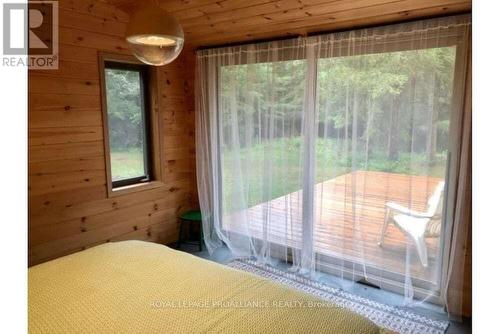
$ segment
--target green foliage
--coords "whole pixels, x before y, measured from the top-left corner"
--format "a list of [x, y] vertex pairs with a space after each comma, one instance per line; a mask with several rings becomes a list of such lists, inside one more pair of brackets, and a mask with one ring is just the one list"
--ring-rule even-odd
[[[223, 152], [222, 159], [223, 192], [225, 209], [230, 210], [241, 206], [250, 207], [302, 189], [302, 168], [303, 154], [300, 137], [282, 138], [238, 150], [230, 150]], [[443, 178], [446, 166], [446, 152], [440, 152], [436, 160], [430, 162], [424, 154], [401, 154], [398, 160], [387, 160], [384, 152], [375, 152], [369, 159], [365, 159], [365, 152], [361, 149], [346, 157], [340, 157], [338, 153], [342, 151], [343, 143], [333, 139], [324, 139], [318, 138], [315, 147], [316, 156], [315, 163], [316, 170], [315, 177], [316, 183], [320, 183], [341, 175], [358, 170], [378, 171], [414, 175], [427, 175]], [[358, 161], [353, 165], [353, 158]]]
[[[316, 155], [316, 181], [321, 182], [353, 170], [369, 170], [408, 174], [432, 175], [443, 177], [445, 172], [455, 57], [455, 47], [448, 47], [343, 57], [319, 58], [317, 66], [316, 122], [317, 126]], [[224, 203], [227, 209], [250, 206], [284, 195], [302, 188], [303, 139], [301, 135], [303, 126], [307, 63], [303, 60], [286, 61], [228, 66], [221, 67], [219, 74], [219, 108], [221, 120], [221, 143], [223, 154]]]
[[108, 127], [111, 158], [112, 179], [117, 180], [144, 175], [143, 145], [144, 135], [143, 127], [140, 76], [139, 72], [135, 71], [112, 69], [106, 69], [106, 91], [107, 107]]
[[142, 147], [143, 133], [143, 124], [141, 108], [140, 72], [114, 69], [106, 69], [106, 87], [107, 109], [110, 143], [111, 147], [120, 150], [132, 148]]

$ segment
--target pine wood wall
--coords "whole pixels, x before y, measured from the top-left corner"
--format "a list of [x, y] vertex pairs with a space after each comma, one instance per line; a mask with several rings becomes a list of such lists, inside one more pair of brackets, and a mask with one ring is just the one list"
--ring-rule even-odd
[[92, 0], [61, 0], [59, 12], [59, 44], [60, 50], [59, 69], [54, 71], [43, 70], [29, 71], [29, 264], [33, 265], [108, 241], [131, 239], [140, 239], [164, 243], [175, 241], [177, 237], [177, 213], [196, 206], [194, 144], [194, 98], [193, 93], [194, 53], [184, 49], [181, 57], [172, 63], [157, 70], [160, 112], [163, 125], [163, 158], [165, 187], [111, 198], [107, 197], [98, 59], [98, 51], [130, 54], [123, 38], [128, 15], [109, 4]]

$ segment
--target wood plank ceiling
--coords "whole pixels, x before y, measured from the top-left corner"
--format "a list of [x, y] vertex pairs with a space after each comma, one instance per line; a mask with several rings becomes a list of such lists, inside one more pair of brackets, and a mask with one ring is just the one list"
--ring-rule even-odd
[[[467, 12], [471, 10], [471, 0], [329, 0], [196, 0], [159, 0], [160, 5], [179, 19], [185, 32], [187, 47], [200, 47], [234, 43], [288, 36], [303, 35], [313, 33], [401, 21], [424, 17]], [[137, 8], [138, 4], [145, 2], [138, 0], [106, 0], [125, 12], [131, 12]]]

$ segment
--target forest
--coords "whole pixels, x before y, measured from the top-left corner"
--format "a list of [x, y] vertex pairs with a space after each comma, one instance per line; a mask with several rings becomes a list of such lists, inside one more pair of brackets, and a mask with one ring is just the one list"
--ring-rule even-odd
[[[316, 182], [321, 182], [342, 174], [358, 170], [371, 170], [405, 174], [428, 175], [444, 178], [447, 158], [455, 56], [455, 47], [416, 50], [318, 59], [316, 66], [316, 90], [313, 140], [306, 143], [305, 128], [305, 110], [308, 68], [306, 60], [296, 60], [220, 66], [218, 103], [224, 197], [230, 202], [232, 197], [244, 187], [247, 204], [252, 205], [301, 189], [307, 144], [313, 147]], [[107, 106], [113, 180], [142, 175], [144, 171], [143, 146], [144, 128], [141, 109], [140, 81], [138, 72], [112, 69], [106, 71]]]
[[139, 71], [116, 69], [106, 69], [105, 73], [106, 77], [106, 89], [108, 128], [111, 161], [112, 179], [113, 181], [145, 175], [144, 157], [143, 153], [144, 141], [144, 122], [142, 108], [141, 80]]
[[233, 197], [243, 189], [246, 204], [253, 205], [301, 189], [303, 171], [307, 145], [314, 147], [316, 182], [321, 182], [345, 173], [358, 170], [371, 170], [416, 175], [428, 175], [444, 178], [447, 158], [455, 60], [455, 47], [436, 48], [318, 59], [314, 75], [316, 88], [313, 139], [306, 137], [305, 110], [308, 69], [306, 60], [298, 60], [222, 66], [219, 73], [219, 98], [220, 132], [222, 150], [224, 197], [229, 208]]

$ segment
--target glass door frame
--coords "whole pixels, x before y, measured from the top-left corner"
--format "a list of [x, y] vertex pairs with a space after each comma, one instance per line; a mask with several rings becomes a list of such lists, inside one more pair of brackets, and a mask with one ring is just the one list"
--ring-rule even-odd
[[[444, 212], [437, 265], [439, 276], [437, 285], [428, 281], [411, 278], [414, 285], [415, 298], [422, 299], [438, 304], [443, 304], [441, 292], [444, 282], [445, 270], [449, 265], [452, 232], [449, 227], [454, 215], [453, 203], [456, 192], [456, 182], [458, 170], [458, 139], [461, 133], [461, 113], [465, 83], [464, 72], [469, 40], [469, 36], [464, 36], [463, 29], [459, 28], [450, 29], [450, 33], [444, 38], [438, 34], [426, 34], [426, 38], [421, 38], [416, 42], [405, 37], [397, 36], [382, 43], [373, 45], [368, 48], [362, 42], [354, 48], [347, 45], [339, 45], [335, 57], [426, 49], [430, 48], [456, 46], [455, 69], [454, 73], [447, 166], [445, 180], [444, 197], [446, 201], [443, 205]], [[321, 58], [331, 58], [331, 49], [322, 48], [321, 36], [327, 35], [320, 35], [307, 38], [318, 40], [312, 44], [307, 42], [305, 49], [298, 52], [283, 53], [278, 61], [295, 60], [306, 60], [309, 74], [306, 80], [306, 93], [313, 93], [313, 98], [309, 98], [310, 106], [305, 108], [314, 111], [310, 114], [306, 111], [306, 118], [313, 117], [313, 123], [316, 124], [316, 92], [317, 60]], [[321, 255], [315, 257], [315, 262], [320, 264], [317, 269], [338, 276], [338, 272], [342, 271], [342, 276], [346, 277], [346, 264], [351, 266], [364, 265], [367, 273], [380, 276], [382, 272], [386, 280], [383, 289], [404, 294], [404, 275], [385, 270], [372, 265], [359, 263], [350, 259]], [[217, 112], [217, 129], [218, 149], [216, 150], [218, 187], [219, 198], [223, 199], [222, 160], [220, 149], [221, 131], [220, 117]], [[246, 56], [240, 57], [238, 61], [230, 65], [235, 65], [268, 62], [264, 51], [261, 58], [257, 52], [251, 63]], [[224, 65], [213, 63], [215, 75], [216, 96], [213, 97], [217, 106], [220, 69]], [[305, 184], [314, 189], [314, 157], [313, 163], [304, 165], [311, 165], [313, 169], [304, 175]], [[306, 131], [305, 143], [314, 143], [317, 131]], [[290, 259], [292, 251], [292, 247], [274, 244], [275, 249], [285, 249]], [[352, 270], [352, 278], [364, 278], [363, 274]], [[315, 149], [314, 145], [310, 148], [308, 156], [315, 156]], [[219, 211], [219, 222], [223, 220], [222, 202]], [[307, 221], [311, 221], [309, 217], [302, 216]], [[303, 201], [303, 211], [307, 203]], [[343, 263], [342, 267], [337, 266], [339, 262]], [[257, 243], [261, 240], [255, 239]], [[311, 183], [311, 174], [313, 179]]]

